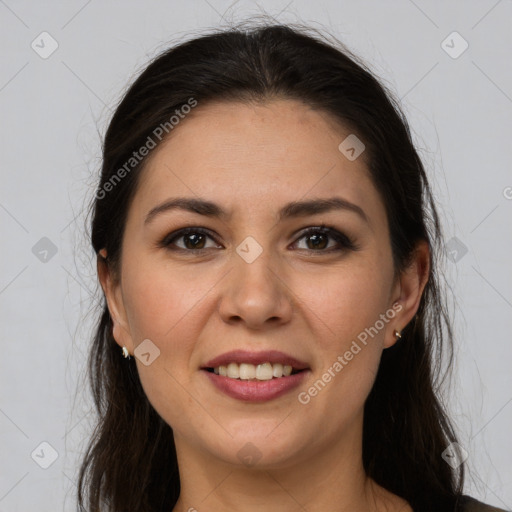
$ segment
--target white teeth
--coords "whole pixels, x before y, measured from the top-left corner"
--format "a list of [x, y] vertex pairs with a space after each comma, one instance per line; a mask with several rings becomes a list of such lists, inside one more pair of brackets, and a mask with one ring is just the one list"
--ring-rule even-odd
[[278, 378], [283, 376], [283, 365], [279, 363], [275, 363], [273, 366], [273, 377], [274, 377]]
[[227, 367], [227, 375], [228, 377], [237, 379], [240, 377], [239, 370], [239, 365], [235, 363], [229, 363]]
[[291, 365], [283, 365], [279, 363], [275, 363], [273, 364], [269, 362], [263, 363], [256, 366], [252, 364], [246, 363], [237, 364], [233, 362], [225, 366], [220, 366], [213, 369], [214, 373], [223, 376], [235, 379], [248, 380], [256, 379], [261, 381], [270, 380], [273, 378], [280, 378], [284, 376], [290, 376], [293, 370]]
[[239, 365], [239, 378], [242, 380], [247, 380], [256, 378], [256, 374], [257, 374], [255, 366], [251, 364], [249, 364], [243, 363]]
[[259, 380], [271, 380], [273, 377], [273, 369], [271, 364], [269, 363], [265, 363], [257, 366], [255, 373], [255, 377]]

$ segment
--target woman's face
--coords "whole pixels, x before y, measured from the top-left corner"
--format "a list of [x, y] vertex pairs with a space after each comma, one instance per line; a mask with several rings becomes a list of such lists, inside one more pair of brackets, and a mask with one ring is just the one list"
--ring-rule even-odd
[[[198, 106], [151, 155], [128, 214], [123, 241], [119, 281], [102, 281], [115, 322], [114, 337], [136, 355], [136, 364], [147, 397], [161, 417], [173, 428], [178, 450], [194, 450], [232, 464], [257, 463], [263, 467], [278, 467], [309, 458], [342, 442], [358, 442], [364, 402], [374, 382], [382, 350], [396, 341], [392, 330], [403, 328], [412, 316], [417, 299], [406, 294], [417, 285], [395, 279], [386, 213], [382, 200], [369, 177], [363, 154], [354, 160], [351, 150], [343, 152], [338, 147], [349, 135], [328, 116], [293, 100], [276, 100], [264, 104], [220, 103]], [[194, 210], [169, 206], [177, 198], [209, 203]], [[330, 208], [314, 206], [314, 201], [332, 201]], [[280, 376], [287, 364], [293, 367], [292, 376]], [[322, 224], [333, 230], [330, 234], [319, 229]], [[177, 232], [189, 227], [188, 235]]]

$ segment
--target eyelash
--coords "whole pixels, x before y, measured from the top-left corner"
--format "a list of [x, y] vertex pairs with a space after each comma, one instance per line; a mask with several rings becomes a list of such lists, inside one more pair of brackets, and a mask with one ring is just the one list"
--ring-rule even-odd
[[[295, 243], [303, 238], [316, 234], [320, 234], [329, 236], [338, 243], [340, 247], [336, 248], [313, 250], [315, 249], [298, 249], [318, 253], [325, 253], [329, 254], [335, 252], [339, 252], [347, 250], [355, 251], [359, 248], [350, 237], [327, 225], [322, 224], [316, 227], [311, 227], [303, 231]], [[170, 247], [178, 239], [191, 234], [199, 234], [204, 235], [212, 239], [216, 243], [218, 243], [208, 230], [198, 227], [188, 227], [176, 231], [165, 236], [158, 245], [161, 248], [165, 248], [172, 251], [176, 251], [194, 253], [201, 253], [207, 251], [212, 248], [190, 249], [186, 249], [179, 247]]]

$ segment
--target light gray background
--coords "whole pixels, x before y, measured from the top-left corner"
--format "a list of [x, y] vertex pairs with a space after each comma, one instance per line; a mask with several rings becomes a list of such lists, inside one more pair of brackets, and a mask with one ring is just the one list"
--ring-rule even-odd
[[[512, 179], [511, 164], [512, 106], [511, 36], [512, 4], [511, 0], [453, 1], [398, 0], [385, 2], [278, 0], [261, 2], [209, 0], [133, 2], [55, 1], [36, 2], [0, 0], [2, 69], [0, 73], [1, 147], [0, 217], [2, 244], [0, 273], [1, 348], [0, 424], [1, 442], [0, 512], [74, 510], [77, 462], [91, 428], [91, 407], [83, 380], [83, 368], [95, 314], [93, 297], [98, 297], [94, 263], [84, 231], [85, 207], [93, 192], [100, 161], [100, 139], [113, 106], [137, 70], [170, 42], [265, 11], [280, 21], [302, 22], [325, 27], [364, 59], [401, 99], [432, 181], [443, 216], [447, 240], [456, 237], [469, 250], [456, 263], [449, 260], [446, 272], [457, 301], [455, 312], [458, 361], [446, 396], [459, 429], [460, 441], [469, 454], [468, 494], [510, 510], [512, 506], [512, 408], [511, 363], [512, 293], [511, 248]], [[469, 43], [469, 48], [457, 58], [450, 57], [440, 44], [455, 30]], [[45, 60], [31, 48], [32, 41], [48, 50], [51, 42], [41, 32], [46, 31], [58, 42], [58, 49]], [[46, 255], [31, 248], [44, 236], [50, 239], [58, 251]], [[47, 470], [38, 465], [51, 462], [51, 449], [39, 443], [48, 442], [59, 456]], [[456, 54], [463, 46], [453, 37], [446, 42]]]

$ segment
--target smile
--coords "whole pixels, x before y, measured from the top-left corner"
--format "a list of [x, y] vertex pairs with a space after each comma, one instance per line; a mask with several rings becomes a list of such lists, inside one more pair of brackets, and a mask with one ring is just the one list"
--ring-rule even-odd
[[200, 369], [217, 390], [232, 398], [248, 402], [263, 402], [275, 399], [289, 392], [298, 386], [311, 371], [307, 364], [287, 354], [274, 350], [258, 352], [244, 351], [240, 350], [226, 353], [209, 361], [204, 365]]

